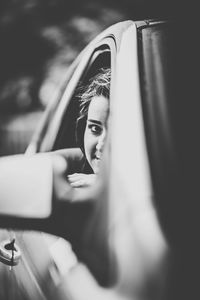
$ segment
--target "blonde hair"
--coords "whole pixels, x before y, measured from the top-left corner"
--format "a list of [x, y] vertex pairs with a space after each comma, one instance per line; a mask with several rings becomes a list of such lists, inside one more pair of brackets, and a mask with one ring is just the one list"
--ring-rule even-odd
[[110, 93], [110, 85], [111, 71], [108, 67], [107, 69], [101, 68], [98, 74], [94, 76], [94, 77], [90, 79], [89, 83], [80, 95], [80, 113], [79, 118], [84, 116], [87, 115], [89, 105], [93, 97], [98, 96], [103, 96], [109, 99]]
[[98, 73], [98, 74], [91, 78], [88, 85], [82, 89], [78, 89], [81, 91], [79, 95], [78, 96], [80, 100], [80, 111], [79, 116], [77, 120], [76, 133], [76, 137], [77, 143], [80, 148], [84, 153], [84, 134], [86, 125], [88, 110], [91, 100], [96, 96], [103, 96], [108, 99], [109, 99], [110, 95], [110, 90], [111, 72], [110, 68], [101, 68]]

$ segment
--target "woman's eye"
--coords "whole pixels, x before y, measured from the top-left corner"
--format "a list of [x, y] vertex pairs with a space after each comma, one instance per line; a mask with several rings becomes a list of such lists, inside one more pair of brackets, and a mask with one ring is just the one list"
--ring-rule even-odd
[[90, 130], [93, 134], [97, 135], [101, 134], [102, 130], [102, 128], [101, 127], [97, 125], [92, 125], [92, 124], [88, 126]]

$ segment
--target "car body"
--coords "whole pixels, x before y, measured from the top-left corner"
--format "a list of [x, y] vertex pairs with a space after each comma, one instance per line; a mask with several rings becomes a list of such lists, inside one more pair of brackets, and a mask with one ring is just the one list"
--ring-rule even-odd
[[[101, 67], [110, 67], [112, 72], [111, 81], [109, 133], [100, 175], [101, 182], [93, 196], [97, 204], [88, 226], [83, 247], [85, 252], [81, 258], [96, 279], [94, 289], [89, 277], [83, 285], [70, 277], [63, 279], [66, 289], [57, 287], [55, 278], [49, 270], [50, 251], [47, 245], [51, 239], [40, 233], [19, 232], [16, 239], [23, 252], [22, 266], [14, 267], [14, 276], [8, 285], [17, 287], [20, 296], [24, 294], [31, 299], [55, 299], [52, 290], [58, 289], [57, 297], [69, 299], [87, 299], [91, 297], [101, 299], [136, 299], [148, 295], [149, 299], [163, 299], [160, 293], [164, 293], [163, 283], [165, 284], [167, 274], [166, 267], [172, 249], [178, 249], [183, 244], [182, 227], [175, 230], [178, 205], [177, 198], [184, 200], [184, 191], [179, 187], [182, 181], [177, 149], [182, 149], [176, 141], [178, 134], [176, 122], [177, 112], [171, 114], [176, 97], [173, 74], [177, 47], [175, 42], [174, 25], [173, 21], [151, 20], [134, 22], [130, 20], [111, 26], [90, 43], [81, 53], [67, 72], [65, 84], [58, 98], [49, 104], [42, 120], [25, 154], [31, 155], [41, 152], [47, 152], [76, 147], [75, 133], [76, 121], [79, 110], [76, 92], [80, 82], [84, 85], [93, 74]], [[184, 214], [179, 217], [183, 227]], [[64, 236], [64, 228], [60, 236]]]

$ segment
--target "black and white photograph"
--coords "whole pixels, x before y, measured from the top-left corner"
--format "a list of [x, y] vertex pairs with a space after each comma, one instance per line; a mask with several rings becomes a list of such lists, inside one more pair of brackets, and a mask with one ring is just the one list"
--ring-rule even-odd
[[177, 300], [200, 299], [200, 169], [200, 149], [199, 145], [200, 117], [199, 101], [200, 97], [200, 42], [198, 9], [193, 1], [141, 0], [0, 0], [0, 300]]

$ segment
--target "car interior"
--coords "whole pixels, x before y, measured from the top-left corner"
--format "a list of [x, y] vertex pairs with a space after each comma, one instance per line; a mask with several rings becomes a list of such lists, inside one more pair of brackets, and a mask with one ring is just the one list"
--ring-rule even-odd
[[79, 105], [79, 87], [86, 86], [91, 78], [96, 75], [101, 68], [109, 68], [111, 65], [111, 53], [110, 49], [107, 45], [103, 45], [96, 49], [95, 49], [91, 58], [79, 81], [77, 84], [77, 88], [75, 88], [74, 93], [70, 101], [65, 113], [54, 144], [52, 151], [60, 149], [77, 147], [76, 136], [76, 122], [79, 115], [80, 108]]

